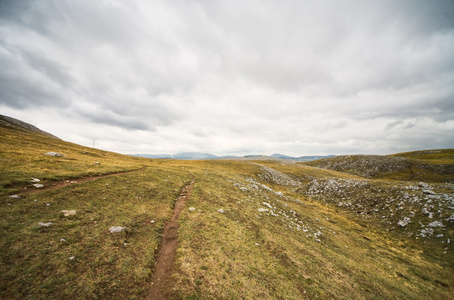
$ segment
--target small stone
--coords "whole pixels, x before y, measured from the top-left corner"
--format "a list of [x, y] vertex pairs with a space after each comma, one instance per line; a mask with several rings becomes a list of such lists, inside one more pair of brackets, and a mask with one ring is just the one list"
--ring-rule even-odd
[[94, 164], [100, 164], [100, 162], [94, 162]]
[[31, 181], [37, 183], [35, 182], [40, 182], [40, 179], [34, 178], [32, 176]]
[[259, 208], [258, 211], [261, 212], [266, 212], [269, 210], [264, 208]]
[[272, 207], [269, 203], [265, 202], [262, 202], [262, 204], [263, 204], [271, 209], [272, 209]]
[[153, 223], [151, 224], [155, 223], [155, 220], [151, 220], [150, 223]]
[[52, 204], [47, 203], [46, 206], [50, 206]]
[[22, 197], [18, 195], [10, 195], [9, 198], [15, 199], [19, 199]]
[[42, 223], [44, 222], [40, 222], [39, 221], [38, 226], [45, 227], [50, 227], [53, 223], [52, 222]]
[[196, 209], [193, 207], [189, 207], [190, 212], [191, 211], [194, 211]]
[[33, 186], [37, 188], [41, 188], [45, 186], [42, 184], [40, 184], [36, 183], [38, 184], [33, 184]]
[[403, 220], [399, 220], [398, 223], [399, 226], [404, 227], [410, 222], [410, 219], [408, 217], [404, 217], [404, 219]]
[[127, 227], [116, 226], [112, 226], [114, 227], [110, 227], [109, 230], [112, 233], [119, 233], [127, 229], [125, 228]]
[[74, 260], [75, 258], [76, 257], [73, 256], [69, 257], [69, 260]]
[[259, 246], [259, 243], [255, 243], [256, 246]]
[[60, 238], [60, 242], [66, 242], [66, 239], [62, 238], [61, 240]]
[[434, 227], [432, 228], [439, 227], [444, 227], [443, 223], [439, 221], [435, 221], [433, 222], [428, 224], [427, 226], [430, 227]]
[[48, 152], [43, 155], [46, 155], [58, 157], [64, 156], [62, 154], [54, 152]]
[[59, 212], [64, 215], [66, 217], [74, 215], [76, 215], [77, 211], [75, 210], [63, 210]]
[[225, 213], [223, 209], [219, 209], [218, 212], [221, 213]]

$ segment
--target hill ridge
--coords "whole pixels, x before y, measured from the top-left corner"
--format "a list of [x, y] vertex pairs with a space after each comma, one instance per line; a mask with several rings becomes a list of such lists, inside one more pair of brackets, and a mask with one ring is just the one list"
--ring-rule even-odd
[[60, 140], [61, 139], [52, 134], [47, 132], [40, 129], [35, 126], [23, 121], [10, 117], [3, 115], [0, 114], [0, 125], [5, 127], [9, 127], [12, 125], [26, 131], [40, 134], [47, 137], [56, 139]]

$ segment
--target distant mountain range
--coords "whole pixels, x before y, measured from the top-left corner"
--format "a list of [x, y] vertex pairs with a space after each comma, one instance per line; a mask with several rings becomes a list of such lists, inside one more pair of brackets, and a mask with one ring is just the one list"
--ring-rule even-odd
[[[232, 155], [218, 156], [207, 153], [193, 152], [183, 152], [185, 153], [180, 153], [172, 155], [168, 154], [131, 154], [134, 156], [157, 159], [169, 159], [192, 160], [214, 159], [231, 158], [243, 158], [264, 157], [259, 155], [249, 155], [242, 157]], [[298, 161], [302, 162], [305, 161], [309, 161], [321, 159], [325, 158], [334, 157], [334, 155], [322, 156], [308, 156], [294, 157], [286, 155], [276, 153], [272, 155], [271, 154], [270, 159], [277, 159]]]

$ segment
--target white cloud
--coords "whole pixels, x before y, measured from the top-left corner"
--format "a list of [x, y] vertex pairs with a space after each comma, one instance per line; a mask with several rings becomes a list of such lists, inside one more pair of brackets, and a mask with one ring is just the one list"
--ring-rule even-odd
[[[91, 146], [94, 137], [104, 149], [129, 153], [199, 151], [217, 154], [282, 153], [293, 155], [343, 153], [387, 153], [423, 148], [453, 147], [454, 91], [454, 4], [449, 1], [384, 1], [374, 2], [352, 1], [227, 1], [103, 1], [62, 1], [54, 2], [18, 0], [0, 2], [0, 113], [23, 119], [66, 140]], [[52, 121], [44, 116], [53, 115]]]

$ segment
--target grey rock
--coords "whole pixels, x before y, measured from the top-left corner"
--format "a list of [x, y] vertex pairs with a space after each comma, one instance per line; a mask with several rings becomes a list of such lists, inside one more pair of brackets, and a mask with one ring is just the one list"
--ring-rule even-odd
[[109, 228], [109, 231], [112, 233], [119, 233], [127, 229], [125, 228], [127, 227], [117, 226], [113, 226]]
[[219, 209], [218, 212], [221, 213], [225, 213], [223, 209]]
[[45, 227], [49, 227], [54, 224], [51, 222], [43, 223], [45, 222], [40, 222], [39, 221], [38, 226]]
[[48, 152], [43, 155], [46, 155], [58, 157], [64, 156], [62, 154], [54, 152]]
[[403, 220], [399, 220], [398, 223], [399, 226], [403, 227], [407, 226], [410, 221], [411, 221], [410, 218], [406, 217], [405, 216]]
[[74, 215], [76, 215], [77, 211], [75, 210], [63, 210], [59, 212], [64, 215], [66, 217]]
[[435, 228], [438, 227], [444, 227], [443, 223], [439, 221], [435, 221], [430, 223], [426, 226]]

